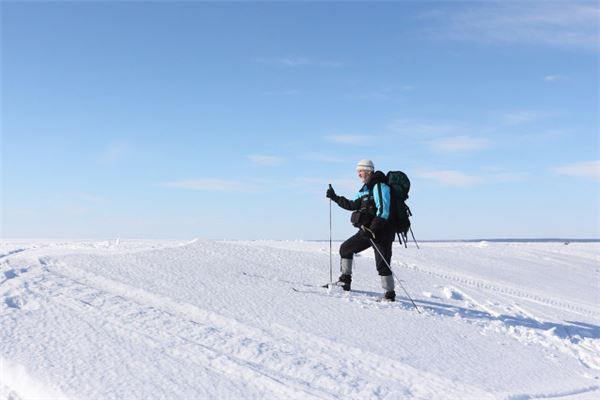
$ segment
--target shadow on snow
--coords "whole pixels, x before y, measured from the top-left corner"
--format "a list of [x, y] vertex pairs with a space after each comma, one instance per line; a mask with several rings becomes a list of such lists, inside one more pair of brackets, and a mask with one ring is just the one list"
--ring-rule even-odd
[[[539, 321], [530, 317], [501, 314], [496, 316], [484, 311], [466, 308], [454, 305], [425, 300], [414, 300], [421, 307], [436, 314], [453, 317], [457, 315], [464, 319], [473, 320], [498, 321], [509, 327], [521, 327], [543, 331], [550, 333], [562, 339], [569, 339], [572, 343], [576, 344], [583, 338], [600, 339], [600, 326], [574, 321], [566, 321], [562, 323], [543, 321]], [[401, 299], [401, 301], [410, 305], [409, 299]]]
[[[522, 327], [546, 332], [562, 339], [568, 339], [571, 343], [578, 344], [583, 338], [600, 339], [600, 326], [582, 322], [574, 321], [566, 321], [563, 323], [540, 321], [529, 317], [501, 314], [496, 316], [486, 311], [471, 309], [455, 305], [426, 300], [413, 299], [419, 308], [438, 315], [449, 317], [453, 317], [458, 316], [466, 320], [475, 321], [498, 321], [509, 327]], [[314, 292], [313, 290], [321, 287], [318, 285], [313, 285], [276, 278], [269, 278], [273, 281], [314, 289], [309, 291], [294, 289], [297, 292], [302, 292], [316, 294], [332, 297], [325, 292]], [[361, 297], [381, 297], [382, 293], [369, 291], [355, 290], [351, 290], [352, 295], [358, 295], [356, 300], [360, 300]], [[403, 309], [413, 309], [414, 307], [408, 298], [398, 296], [395, 303]], [[269, 279], [263, 275], [241, 272], [245, 276], [263, 279]]]

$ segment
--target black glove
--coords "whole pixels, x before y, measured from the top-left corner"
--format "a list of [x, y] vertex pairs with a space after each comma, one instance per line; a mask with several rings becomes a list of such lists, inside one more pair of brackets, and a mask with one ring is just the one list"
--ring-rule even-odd
[[370, 239], [375, 240], [376, 238], [375, 233], [370, 229], [363, 225], [361, 225], [360, 230], [361, 228], [361, 233], [366, 237]]
[[335, 202], [339, 199], [339, 197], [335, 192], [330, 183], [326, 193], [326, 197], [329, 198]]

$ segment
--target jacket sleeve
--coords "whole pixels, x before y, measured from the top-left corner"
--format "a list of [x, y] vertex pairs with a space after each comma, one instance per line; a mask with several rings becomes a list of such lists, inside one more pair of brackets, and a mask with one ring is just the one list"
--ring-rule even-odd
[[336, 202], [341, 208], [352, 211], [361, 209], [360, 208], [360, 199], [350, 200], [342, 196], [339, 196]]

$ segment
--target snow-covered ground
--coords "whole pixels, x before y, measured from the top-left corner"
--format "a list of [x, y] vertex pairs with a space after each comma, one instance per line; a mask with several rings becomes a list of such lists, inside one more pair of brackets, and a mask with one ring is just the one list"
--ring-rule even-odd
[[[600, 399], [600, 243], [422, 243], [420, 249], [394, 247], [393, 268], [423, 313], [416, 312], [399, 287], [397, 303], [379, 303], [373, 299], [381, 293], [371, 250], [357, 258], [351, 295], [315, 287], [329, 280], [329, 242], [239, 241], [234, 242], [194, 241], [186, 243], [159, 241], [28, 241], [4, 240], [0, 242], [0, 399], [481, 399]], [[334, 242], [334, 277], [339, 262]]]

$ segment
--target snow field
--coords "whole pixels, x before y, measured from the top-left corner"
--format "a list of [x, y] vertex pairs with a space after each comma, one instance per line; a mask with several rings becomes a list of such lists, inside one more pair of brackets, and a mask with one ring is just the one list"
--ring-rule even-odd
[[[189, 398], [300, 399], [470, 399], [600, 398], [600, 354], [599, 247], [597, 243], [563, 245], [555, 243], [426, 243], [421, 250], [394, 247], [393, 269], [423, 312], [418, 314], [399, 288], [397, 303], [378, 303], [373, 299], [381, 293], [370, 250], [356, 259], [352, 293], [330, 293], [317, 286], [329, 280], [329, 247], [324, 242], [195, 242], [121, 241], [95, 242], [1, 242], [0, 255], [0, 399], [60, 398], [73, 399], [185, 399]], [[334, 273], [337, 277], [338, 258], [334, 257]]]

